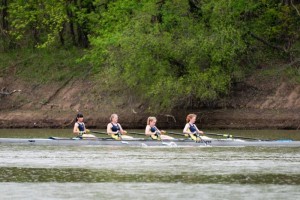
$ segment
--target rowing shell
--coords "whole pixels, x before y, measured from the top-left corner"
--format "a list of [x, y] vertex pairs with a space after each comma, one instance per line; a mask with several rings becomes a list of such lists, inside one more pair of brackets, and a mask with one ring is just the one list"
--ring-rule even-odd
[[234, 146], [232, 147], [247, 146], [256, 146], [279, 147], [300, 147], [300, 141], [283, 140], [271, 141], [250, 141], [231, 139], [217, 139], [203, 140], [199, 142], [194, 141], [189, 139], [181, 139], [165, 140], [161, 141], [138, 138], [127, 140], [118, 141], [110, 138], [83, 139], [82, 139], [50, 137], [49, 139], [33, 139], [11, 138], [0, 138], [0, 144], [14, 144], [37, 145], [58, 145], [63, 146], [72, 145], [76, 146], [81, 145], [109, 146], [134, 146], [138, 147], [149, 146], [161, 146], [180, 147], [184, 147], [211, 146], [223, 146], [227, 147]]

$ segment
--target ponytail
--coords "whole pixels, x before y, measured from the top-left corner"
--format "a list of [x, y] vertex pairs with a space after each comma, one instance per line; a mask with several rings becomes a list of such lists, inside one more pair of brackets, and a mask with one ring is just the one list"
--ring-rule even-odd
[[156, 117], [150, 117], [152, 116], [148, 117], [147, 121], [147, 125], [151, 124], [149, 123], [155, 120], [156, 121], [157, 121]]
[[197, 115], [195, 114], [189, 114], [188, 116], [187, 114], [186, 121], [188, 124], [192, 118], [197, 117]]
[[81, 113], [79, 113], [76, 115], [75, 122], [78, 122], [78, 118], [83, 118], [83, 114]]
[[111, 122], [114, 117], [118, 117], [118, 115], [116, 114], [112, 114], [110, 117], [110, 120]]

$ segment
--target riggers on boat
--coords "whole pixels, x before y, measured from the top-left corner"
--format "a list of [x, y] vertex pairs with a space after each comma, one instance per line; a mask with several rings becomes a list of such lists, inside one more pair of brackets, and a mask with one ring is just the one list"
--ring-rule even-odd
[[51, 137], [47, 139], [32, 139], [10, 138], [0, 138], [0, 144], [11, 144], [34, 145], [59, 145], [63, 146], [72, 145], [76, 146], [79, 145], [109, 146], [120, 146], [141, 147], [154, 146], [177, 147], [215, 147], [241, 147], [252, 146], [275, 147], [300, 147], [300, 141], [283, 140], [269, 141], [247, 141], [239, 139], [203, 139], [198, 142], [196, 142], [190, 139], [184, 139], [162, 140], [155, 140], [140, 138], [117, 140], [110, 138], [92, 138], [94, 139], [67, 138]]

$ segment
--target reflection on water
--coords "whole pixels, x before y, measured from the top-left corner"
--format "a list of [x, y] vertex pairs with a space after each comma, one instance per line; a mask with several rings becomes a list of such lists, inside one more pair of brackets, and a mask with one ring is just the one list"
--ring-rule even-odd
[[146, 183], [150, 182], [179, 183], [200, 184], [207, 183], [230, 184], [234, 183], [241, 184], [281, 184], [300, 185], [299, 174], [227, 174], [214, 174], [208, 175], [196, 172], [175, 174], [173, 173], [149, 172], [141, 174], [139, 173], [128, 173], [122, 170], [118, 171], [106, 170], [95, 170], [67, 168], [15, 168], [17, 167], [8, 168], [2, 167], [0, 170], [0, 182], [85, 182], [89, 183], [104, 182], [139, 182]]
[[117, 147], [73, 146], [33, 146], [1, 145], [0, 148], [0, 181], [5, 182], [160, 182], [207, 183], [239, 183], [244, 184], [248, 183], [255, 184], [261, 183], [282, 184], [300, 184], [300, 148], [271, 148], [263, 147], [217, 148], [213, 147], [201, 148], [147, 148]]
[[77, 200], [88, 199], [141, 199], [145, 200], [162, 199], [171, 199], [169, 200], [179, 199], [183, 200], [190, 199], [200, 199], [204, 200], [209, 199], [219, 200], [230, 199], [238, 200], [269, 199], [294, 199], [292, 200], [298, 199], [300, 193], [298, 191], [299, 186], [287, 185], [275, 185], [269, 184], [265, 185], [257, 184], [242, 185], [238, 184], [231, 184], [227, 185], [221, 184], [195, 184], [173, 183], [83, 183], [4, 183], [0, 183], [0, 187], [1, 199], [28, 199], [32, 200], [39, 199], [73, 199]]

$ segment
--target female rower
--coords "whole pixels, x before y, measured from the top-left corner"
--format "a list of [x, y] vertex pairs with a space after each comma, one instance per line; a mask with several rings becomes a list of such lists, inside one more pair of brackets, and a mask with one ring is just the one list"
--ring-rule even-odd
[[196, 118], [197, 116], [194, 114], [191, 114], [187, 115], [186, 121], [187, 123], [184, 128], [183, 131], [184, 134], [188, 134], [190, 138], [196, 141], [200, 141], [201, 139], [199, 134], [204, 134], [204, 132], [199, 130], [195, 124]]
[[84, 121], [83, 116], [83, 114], [79, 113], [78, 113], [76, 117], [76, 121], [74, 125], [73, 132], [77, 137], [94, 138], [95, 138], [95, 136], [91, 134], [86, 134], [90, 131], [87, 129], [86, 129], [85, 125], [83, 121]]
[[156, 117], [148, 117], [147, 121], [147, 125], [145, 131], [145, 135], [149, 136], [153, 139], [155, 140], [168, 139], [173, 139], [175, 138], [165, 135], [161, 135], [166, 133], [164, 132], [166, 131], [161, 130], [161, 132], [155, 125], [157, 121]]
[[111, 121], [107, 126], [107, 134], [108, 134], [113, 138], [117, 140], [119, 140], [123, 138], [124, 137], [123, 135], [127, 133], [125, 130], [123, 130], [121, 126], [118, 122], [118, 115], [116, 114], [112, 114], [110, 118], [110, 122]]

